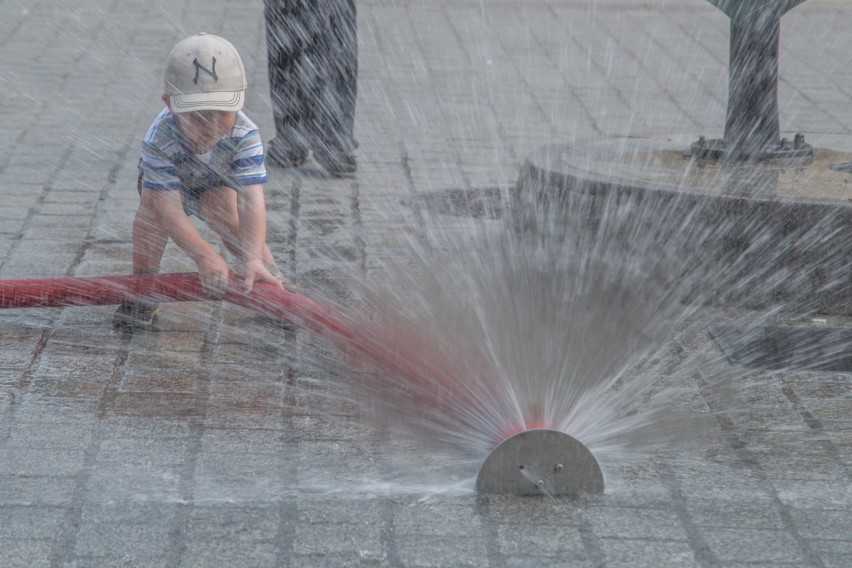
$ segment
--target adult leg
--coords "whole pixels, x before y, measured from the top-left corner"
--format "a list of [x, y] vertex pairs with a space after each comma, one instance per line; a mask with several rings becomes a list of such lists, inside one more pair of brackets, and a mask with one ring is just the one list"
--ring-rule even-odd
[[313, 43], [316, 32], [313, 20], [316, 0], [265, 0], [265, 18], [268, 61], [268, 71], [276, 134], [275, 138], [269, 142], [266, 154], [270, 164], [286, 167], [300, 166], [304, 162], [313, 141], [310, 130], [312, 119], [313, 100], [310, 94], [309, 76], [312, 71], [305, 58]]
[[354, 137], [354, 119], [357, 94], [358, 53], [357, 38], [357, 16], [355, 0], [328, 0], [323, 5], [323, 14], [325, 29], [320, 50], [323, 70], [325, 74], [319, 99], [321, 103], [316, 108], [320, 142], [315, 148], [316, 160], [333, 175], [353, 172], [356, 168], [354, 152], [358, 145]]

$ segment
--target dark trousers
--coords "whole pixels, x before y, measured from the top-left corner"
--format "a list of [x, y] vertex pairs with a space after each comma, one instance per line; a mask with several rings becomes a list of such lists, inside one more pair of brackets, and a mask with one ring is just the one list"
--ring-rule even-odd
[[357, 37], [355, 0], [265, 0], [265, 14], [268, 56], [268, 68], [276, 132], [276, 138], [272, 143], [279, 151], [296, 153], [305, 151], [350, 152], [358, 145], [353, 136], [354, 115], [357, 92]]

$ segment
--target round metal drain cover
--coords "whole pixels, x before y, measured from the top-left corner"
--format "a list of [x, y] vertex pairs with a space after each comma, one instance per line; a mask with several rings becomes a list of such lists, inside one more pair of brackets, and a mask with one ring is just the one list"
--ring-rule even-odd
[[451, 189], [420, 194], [415, 199], [416, 203], [431, 211], [441, 214], [459, 217], [481, 218], [488, 219], [501, 219], [504, 208], [502, 190], [498, 188], [492, 187], [490, 188], [476, 188], [468, 190], [462, 189]]
[[565, 433], [548, 429], [522, 431], [505, 440], [493, 450], [484, 463], [477, 477], [476, 492], [483, 494], [512, 495], [559, 495], [598, 494], [604, 491], [604, 481], [601, 468], [591, 452], [576, 439]]

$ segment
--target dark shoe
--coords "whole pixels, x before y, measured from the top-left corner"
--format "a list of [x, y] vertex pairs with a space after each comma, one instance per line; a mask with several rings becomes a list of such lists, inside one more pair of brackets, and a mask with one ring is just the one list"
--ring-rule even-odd
[[287, 168], [294, 168], [302, 166], [307, 160], [308, 154], [307, 150], [284, 149], [280, 146], [272, 143], [266, 153], [265, 159], [270, 165]]
[[113, 325], [117, 328], [136, 330], [153, 330], [158, 316], [159, 308], [158, 304], [153, 304], [141, 302], [135, 303], [124, 303], [119, 306], [115, 312], [113, 318]]
[[357, 161], [353, 154], [346, 152], [335, 152], [315, 151], [315, 158], [318, 164], [332, 177], [338, 177], [356, 172], [357, 168]]

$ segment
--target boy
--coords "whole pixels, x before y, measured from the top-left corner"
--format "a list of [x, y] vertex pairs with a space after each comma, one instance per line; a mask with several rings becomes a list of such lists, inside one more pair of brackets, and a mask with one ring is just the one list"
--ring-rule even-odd
[[[133, 274], [157, 273], [169, 237], [196, 262], [202, 285], [206, 293], [218, 298], [226, 291], [230, 268], [226, 261], [199, 233], [189, 216], [196, 215], [220, 236], [228, 250], [244, 263], [245, 292], [249, 293], [256, 279], [282, 287], [284, 280], [266, 244], [266, 216], [263, 185], [267, 180], [262, 145], [257, 127], [242, 112], [246, 83], [244, 67], [237, 51], [231, 43], [217, 36], [201, 33], [182, 40], [173, 50], [167, 60], [163, 100], [166, 106], [147, 131], [142, 147], [137, 188], [140, 195], [140, 204], [133, 223]], [[114, 324], [136, 328], [152, 328], [158, 313], [158, 304], [137, 302], [122, 304], [114, 314]]]

